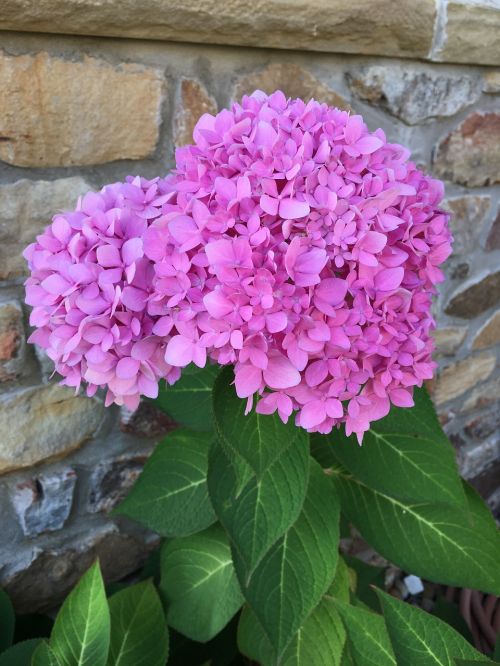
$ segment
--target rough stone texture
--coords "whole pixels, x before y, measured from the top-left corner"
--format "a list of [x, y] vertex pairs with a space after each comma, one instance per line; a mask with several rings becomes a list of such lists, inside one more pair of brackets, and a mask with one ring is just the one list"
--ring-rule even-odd
[[17, 515], [23, 532], [25, 536], [32, 537], [47, 531], [57, 531], [63, 527], [70, 514], [76, 480], [76, 472], [71, 468], [65, 468], [56, 472], [48, 473], [43, 473], [34, 478], [18, 484], [13, 490], [11, 497], [12, 504]]
[[151, 537], [146, 543], [134, 536], [120, 533], [115, 525], [108, 524], [91, 530], [85, 529], [82, 533], [74, 535], [71, 543], [60, 547], [34, 548], [29, 564], [17, 571], [0, 571], [0, 582], [10, 597], [17, 612], [22, 613], [45, 610], [61, 602], [97, 557], [106, 582], [118, 580], [134, 571], [142, 565], [148, 553], [158, 542], [157, 537]]
[[74, 208], [78, 197], [92, 188], [82, 178], [78, 176], [51, 181], [38, 180], [32, 181], [23, 179], [13, 183], [0, 186], [0, 279], [10, 279], [18, 277], [27, 272], [26, 263], [21, 254], [24, 248], [49, 224], [52, 217], [58, 210]]
[[0, 159], [12, 165], [38, 167], [100, 164], [120, 159], [140, 159], [148, 156], [155, 150], [159, 131], [159, 118], [164, 84], [161, 73], [155, 69], [132, 64], [112, 65], [103, 60], [86, 56], [78, 62], [57, 58], [43, 52], [35, 55], [11, 56], [0, 54], [0, 138]]
[[495, 379], [487, 382], [478, 387], [471, 390], [462, 405], [462, 411], [465, 412], [484, 408], [489, 406], [499, 400], [500, 394], [500, 376]]
[[282, 90], [286, 96], [294, 98], [300, 97], [307, 101], [312, 98], [330, 105], [344, 109], [350, 108], [346, 100], [339, 94], [328, 87], [307, 70], [293, 63], [283, 62], [285, 63], [272, 63], [262, 70], [257, 72], [252, 72], [239, 78], [236, 83], [232, 95], [233, 99], [239, 99], [245, 94], [251, 94], [254, 90], [259, 89], [267, 93], [271, 93], [278, 89]]
[[500, 432], [500, 411], [496, 409], [491, 412], [474, 417], [467, 422], [464, 429], [465, 433], [472, 439], [481, 442], [491, 435], [496, 432]]
[[500, 182], [500, 152], [497, 147], [500, 142], [500, 113], [479, 113], [475, 112], [470, 115], [455, 129], [438, 144], [434, 157], [434, 170], [436, 175], [463, 185], [474, 187]]
[[23, 313], [20, 303], [16, 300], [9, 299], [0, 301], [0, 382], [4, 382], [15, 378], [22, 374], [23, 369], [25, 346], [25, 337], [23, 323]]
[[487, 251], [491, 251], [500, 249], [500, 209], [491, 227], [487, 238], [485, 247]]
[[483, 75], [483, 84], [482, 88], [484, 92], [489, 93], [496, 93], [500, 92], [500, 71], [486, 71]]
[[495, 437], [479, 444], [474, 444], [463, 448], [459, 450], [459, 464], [461, 473], [466, 479], [470, 479], [476, 477], [490, 465], [500, 458], [500, 438]]
[[491, 198], [487, 195], [467, 195], [465, 196], [446, 200], [446, 205], [452, 213], [451, 224], [454, 239], [453, 248], [453, 256], [463, 254], [472, 250], [480, 237], [485, 226], [485, 222], [491, 205]]
[[445, 308], [445, 312], [450, 315], [470, 319], [482, 313], [497, 303], [500, 299], [500, 271], [490, 274], [484, 273], [461, 286], [452, 296]]
[[462, 395], [477, 384], [487, 379], [491, 375], [496, 364], [496, 358], [494, 354], [484, 353], [483, 354], [469, 357], [460, 362], [454, 363], [448, 366], [438, 374], [433, 394], [433, 398], [438, 406]]
[[217, 104], [213, 97], [209, 95], [204, 86], [196, 80], [190, 79], [181, 79], [178, 103], [175, 114], [174, 125], [174, 142], [177, 147], [193, 143], [193, 130], [198, 120], [203, 114], [208, 113], [214, 115], [217, 111]]
[[124, 432], [133, 435], [142, 439], [158, 438], [165, 435], [177, 427], [177, 424], [167, 414], [156, 407], [150, 402], [145, 401], [140, 403], [138, 409], [132, 412], [125, 407], [120, 407], [120, 429]]
[[497, 344], [500, 344], [500, 310], [492, 315], [479, 330], [476, 335], [473, 342], [473, 349], [480, 349], [490, 347]]
[[362, 68], [348, 75], [351, 91], [360, 98], [378, 106], [410, 125], [428, 122], [436, 117], [452, 116], [462, 109], [476, 102], [480, 95], [480, 81], [465, 74], [452, 75], [427, 68], [418, 68], [403, 66], [393, 66], [376, 65]]
[[97, 464], [90, 477], [90, 486], [88, 502], [88, 509], [91, 513], [102, 512], [109, 512], [122, 500], [133, 485], [141, 472], [147, 457], [146, 451], [142, 454], [130, 456], [126, 455]]
[[90, 0], [3, 0], [0, 29], [10, 30], [117, 36], [201, 43], [227, 44], [318, 51], [425, 57], [431, 48], [436, 10], [434, 0], [376, 0], [359, 0], [355, 3], [338, 0], [283, 0], [279, 2], [236, 0], [203, 0], [145, 0], [139, 4], [134, 0], [109, 0], [102, 2]]
[[438, 55], [439, 60], [448, 62], [490, 64], [500, 64], [500, 41], [498, 37], [500, 26], [500, 8], [496, 0], [484, 0], [480, 2], [467, 0], [449, 0], [447, 3], [446, 40]]
[[467, 333], [467, 327], [447, 327], [445, 328], [438, 328], [432, 333], [436, 346], [436, 355], [441, 356], [451, 356], [456, 352], [464, 340]]
[[104, 409], [101, 403], [94, 399], [75, 396], [72, 390], [53, 385], [46, 385], [20, 389], [0, 396], [0, 431], [3, 435], [0, 439], [0, 473], [33, 465], [44, 459], [65, 455], [79, 446], [94, 433], [101, 421]]

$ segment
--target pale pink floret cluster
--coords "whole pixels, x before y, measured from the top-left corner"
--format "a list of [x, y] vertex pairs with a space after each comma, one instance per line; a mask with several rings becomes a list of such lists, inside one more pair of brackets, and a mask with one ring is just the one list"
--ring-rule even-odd
[[165, 340], [154, 333], [156, 319], [149, 301], [153, 297], [154, 265], [144, 254], [142, 236], [152, 221], [160, 215], [163, 202], [170, 197], [161, 190], [165, 181], [128, 178], [128, 182], [106, 186], [100, 193], [89, 193], [79, 200], [76, 211], [56, 215], [51, 224], [24, 253], [32, 273], [26, 284], [26, 302], [33, 306], [29, 322], [37, 328], [29, 339], [46, 350], [58, 373], [63, 376], [62, 384], [78, 388], [83, 380], [87, 385], [87, 394], [92, 395], [101, 387], [107, 387], [106, 403], [123, 404], [132, 409], [138, 407], [140, 394], [156, 398], [160, 378], [166, 378], [171, 383], [180, 377], [180, 371], [165, 362]]
[[[27, 252], [34, 273], [28, 284], [39, 343], [47, 348], [70, 385], [77, 385], [81, 377], [93, 386], [108, 384], [111, 400], [133, 403], [139, 393], [154, 394], [152, 384], [159, 375], [175, 381], [179, 369], [193, 362], [202, 368], [209, 358], [222, 365], [234, 364], [236, 393], [250, 402], [258, 396], [256, 411], [267, 414], [277, 411], [284, 421], [295, 411], [297, 424], [311, 431], [328, 432], [340, 422], [360, 438], [371, 422], [386, 415], [391, 405], [412, 406], [412, 388], [433, 375], [431, 297], [443, 275], [438, 267], [451, 252], [447, 214], [437, 208], [444, 192], [441, 183], [422, 174], [409, 159], [409, 150], [387, 142], [382, 129], [370, 134], [361, 118], [316, 102], [288, 101], [280, 91], [270, 96], [257, 92], [215, 116], [203, 115], [194, 132], [195, 145], [177, 150], [175, 172], [164, 181], [135, 181], [105, 188], [101, 194], [85, 196], [77, 212], [54, 218], [53, 226]], [[105, 329], [102, 339], [86, 334], [86, 327]], [[101, 271], [115, 271], [116, 281], [100, 278]], [[82, 284], [81, 263], [92, 272]], [[148, 356], [134, 352], [143, 345], [153, 352]], [[95, 298], [103, 309], [88, 312]]]

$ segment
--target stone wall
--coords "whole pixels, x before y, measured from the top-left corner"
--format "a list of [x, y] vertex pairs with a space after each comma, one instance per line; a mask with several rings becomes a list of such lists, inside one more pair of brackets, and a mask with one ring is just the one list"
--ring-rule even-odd
[[453, 213], [454, 252], [447, 264], [448, 279], [436, 303], [439, 373], [433, 385], [434, 401], [456, 448], [464, 475], [473, 481], [500, 516], [500, 371], [498, 361], [500, 345], [500, 6], [498, 1], [366, 0], [355, 3], [336, 0], [214, 1], [136, 0], [3, 0], [0, 12], [0, 498], [2, 525], [0, 537], [0, 584], [7, 587], [20, 611], [50, 606], [63, 596], [97, 553], [108, 576], [118, 578], [136, 569], [158, 539], [109, 512], [134, 481], [155, 441], [171, 426], [166, 418], [145, 404], [134, 416], [116, 409], [104, 410], [100, 401], [78, 396], [53, 384], [50, 363], [26, 342], [28, 312], [23, 303], [24, 263], [19, 253], [49, 221], [54, 211], [73, 206], [78, 194], [132, 174], [160, 176], [171, 166], [175, 146], [189, 142], [194, 122], [202, 112], [215, 112], [243, 93], [281, 88], [290, 96], [312, 97], [362, 114], [372, 130], [382, 126], [390, 139], [409, 145], [417, 164], [447, 181], [447, 205]]

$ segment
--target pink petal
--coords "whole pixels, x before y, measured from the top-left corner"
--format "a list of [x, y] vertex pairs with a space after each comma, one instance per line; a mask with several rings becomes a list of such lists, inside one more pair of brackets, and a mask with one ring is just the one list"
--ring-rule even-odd
[[123, 290], [121, 298], [122, 303], [130, 310], [135, 312], [139, 312], [144, 310], [146, 306], [148, 296], [146, 292], [135, 287], [131, 286], [126, 286]]
[[397, 289], [400, 285], [403, 279], [404, 273], [404, 269], [400, 266], [395, 268], [390, 268], [382, 270], [375, 275], [374, 282], [376, 289], [382, 291], [391, 291]]
[[259, 390], [262, 380], [262, 371], [250, 364], [246, 364], [239, 367], [235, 372], [235, 386], [238, 397], [243, 398], [248, 397]]
[[112, 267], [121, 266], [122, 262], [120, 254], [118, 248], [112, 245], [106, 245], [98, 247], [96, 253], [98, 262], [101, 266], [106, 267]]
[[136, 376], [140, 366], [140, 362], [138, 360], [128, 357], [126, 357], [119, 360], [116, 367], [116, 374], [118, 378], [124, 379], [128, 379]]
[[285, 198], [280, 201], [279, 208], [279, 212], [280, 216], [284, 219], [297, 219], [305, 216], [309, 214], [310, 210], [310, 205], [306, 202], [302, 202], [295, 199]]
[[260, 206], [265, 213], [272, 215], [277, 215], [279, 206], [279, 200], [268, 195], [265, 194], [260, 197]]
[[300, 412], [300, 426], [306, 429], [312, 428], [318, 425], [324, 421], [326, 417], [326, 412], [325, 403], [320, 400], [312, 400], [303, 406]]
[[266, 325], [267, 329], [270, 333], [274, 333], [282, 331], [286, 328], [288, 320], [287, 315], [283, 312], [277, 312], [266, 315]]
[[298, 371], [287, 358], [281, 355], [278, 355], [269, 357], [267, 367], [263, 372], [263, 376], [265, 381], [270, 388], [281, 389], [292, 387], [298, 385], [301, 379], [300, 373]]
[[203, 298], [203, 302], [209, 314], [216, 318], [222, 318], [234, 311], [235, 307], [233, 303], [222, 294], [220, 290], [216, 290], [209, 293]]
[[166, 362], [175, 367], [186, 367], [193, 359], [194, 344], [192, 340], [180, 335], [177, 335], [172, 337], [167, 346], [165, 354], [165, 358]]

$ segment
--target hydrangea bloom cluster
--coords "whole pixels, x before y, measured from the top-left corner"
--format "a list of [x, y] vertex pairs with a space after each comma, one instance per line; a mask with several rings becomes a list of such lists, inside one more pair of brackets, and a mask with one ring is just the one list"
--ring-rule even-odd
[[165, 181], [128, 178], [127, 183], [118, 183], [104, 187], [100, 193], [89, 193], [79, 200], [76, 211], [56, 215], [51, 224], [24, 253], [32, 273], [26, 284], [26, 302], [33, 306], [29, 322], [37, 328], [28, 340], [41, 346], [55, 363], [55, 369], [63, 377], [62, 384], [78, 388], [82, 380], [87, 383], [87, 395], [93, 395], [99, 387], [107, 387], [106, 404], [123, 404], [133, 410], [138, 406], [140, 394], [156, 398], [160, 377], [174, 383], [181, 371], [165, 362], [165, 340], [154, 333], [156, 318], [148, 301], [153, 295], [154, 264], [144, 255], [142, 236], [153, 220], [160, 216], [163, 203], [172, 196], [164, 191]]
[[[49, 350], [71, 386], [82, 378], [93, 386], [108, 384], [111, 400], [134, 399], [160, 375], [174, 381], [180, 369], [192, 362], [203, 368], [208, 358], [220, 364], [234, 364], [236, 393], [263, 414], [277, 412], [285, 422], [295, 410], [296, 425], [325, 434], [342, 422], [361, 439], [370, 422], [387, 414], [391, 405], [412, 406], [412, 388], [433, 375], [431, 297], [443, 276], [439, 266], [451, 252], [447, 214], [437, 208], [444, 192], [442, 184], [417, 170], [404, 146], [388, 143], [382, 129], [370, 134], [361, 118], [314, 101], [288, 100], [280, 91], [269, 96], [259, 91], [215, 116], [203, 115], [194, 131], [195, 144], [177, 150], [175, 172], [161, 182], [134, 181], [105, 188], [101, 194], [85, 197], [76, 213], [56, 217], [51, 228], [27, 251], [34, 275], [28, 282], [38, 340]], [[154, 351], [146, 358], [138, 358], [135, 349], [144, 346]], [[91, 272], [82, 283], [80, 263]], [[96, 325], [106, 330], [102, 338], [93, 332]], [[103, 267], [113, 278], [100, 277]]]

